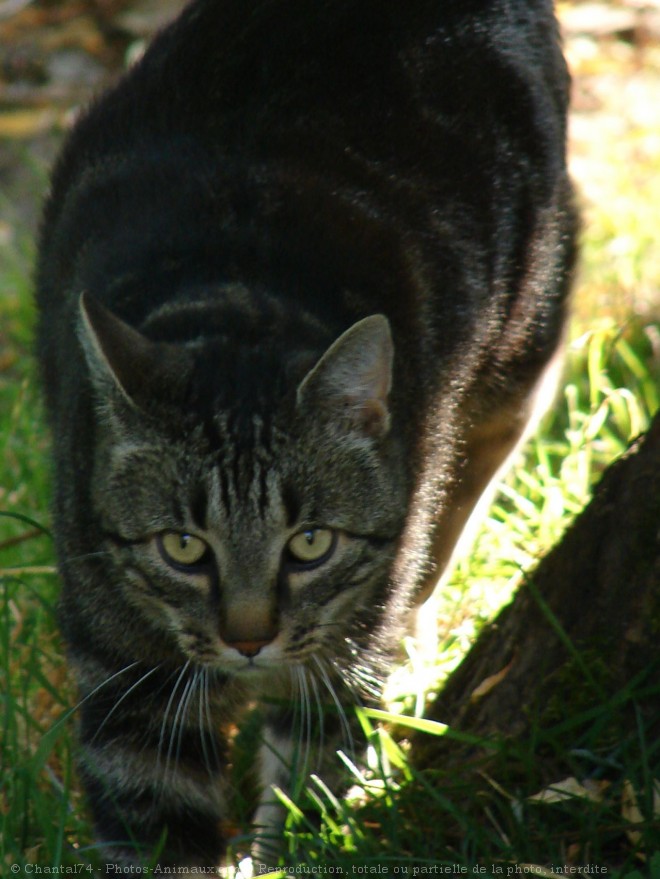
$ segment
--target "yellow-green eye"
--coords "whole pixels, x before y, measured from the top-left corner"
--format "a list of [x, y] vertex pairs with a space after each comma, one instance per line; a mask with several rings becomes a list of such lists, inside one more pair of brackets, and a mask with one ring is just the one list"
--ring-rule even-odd
[[300, 566], [307, 566], [311, 567], [325, 562], [333, 552], [336, 544], [336, 533], [329, 529], [318, 528], [305, 530], [293, 536], [289, 541], [287, 547], [290, 561]]
[[190, 534], [171, 531], [161, 533], [158, 539], [159, 547], [165, 561], [175, 566], [186, 567], [193, 567], [206, 560], [209, 550], [208, 545], [201, 539]]

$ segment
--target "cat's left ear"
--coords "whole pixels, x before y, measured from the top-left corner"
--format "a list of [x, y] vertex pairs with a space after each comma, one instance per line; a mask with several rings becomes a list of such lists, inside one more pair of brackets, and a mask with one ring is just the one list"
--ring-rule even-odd
[[375, 438], [383, 436], [389, 431], [390, 420], [388, 397], [391, 387], [394, 350], [389, 323], [384, 315], [376, 314], [359, 321], [342, 334], [330, 347], [306, 376], [298, 387], [297, 402], [300, 408], [308, 407], [327, 412], [333, 419], [364, 435]]
[[111, 399], [112, 391], [117, 391], [132, 406], [139, 409], [144, 408], [152, 399], [172, 400], [181, 395], [182, 386], [191, 366], [188, 353], [182, 347], [150, 341], [138, 331], [120, 319], [89, 295], [82, 293], [79, 302], [79, 336], [88, 364], [93, 383], [100, 397], [107, 402]]

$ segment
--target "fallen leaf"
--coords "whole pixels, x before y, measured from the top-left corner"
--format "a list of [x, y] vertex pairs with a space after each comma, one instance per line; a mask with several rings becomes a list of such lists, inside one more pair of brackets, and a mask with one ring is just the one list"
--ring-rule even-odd
[[474, 702], [488, 694], [493, 689], [506, 678], [513, 665], [513, 660], [498, 672], [492, 675], [487, 677], [474, 689], [470, 695], [470, 701]]
[[538, 793], [527, 798], [527, 802], [549, 804], [577, 798], [598, 802], [602, 801], [604, 792], [609, 786], [609, 782], [604, 781], [596, 782], [592, 780], [587, 780], [583, 783], [578, 781], [575, 777], [571, 776], [563, 780], [553, 784]]
[[[640, 809], [637, 793], [629, 779], [625, 779], [623, 787], [621, 801], [621, 813], [625, 821], [632, 825], [645, 823], [646, 819]], [[660, 780], [655, 780], [653, 784], [653, 817], [660, 817]], [[641, 840], [641, 831], [630, 828], [625, 831], [629, 839], [635, 845]]]

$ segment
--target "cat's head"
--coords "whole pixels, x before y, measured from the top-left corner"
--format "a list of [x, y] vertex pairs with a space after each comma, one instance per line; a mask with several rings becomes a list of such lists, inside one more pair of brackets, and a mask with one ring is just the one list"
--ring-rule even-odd
[[[152, 341], [88, 297], [81, 297], [79, 335], [93, 384], [97, 438], [92, 498], [116, 570], [120, 568], [123, 597], [177, 645], [183, 657], [237, 674], [276, 670], [288, 665], [344, 655], [346, 660], [388, 603], [389, 574], [405, 515], [405, 469], [392, 427], [389, 402], [393, 365], [393, 346], [388, 321], [380, 314], [358, 321], [311, 361], [294, 348], [271, 365], [278, 376], [262, 373], [266, 394], [255, 392], [255, 374], [247, 378], [241, 352], [223, 350], [207, 339], [184, 345]], [[254, 355], [259, 370], [269, 368]]]

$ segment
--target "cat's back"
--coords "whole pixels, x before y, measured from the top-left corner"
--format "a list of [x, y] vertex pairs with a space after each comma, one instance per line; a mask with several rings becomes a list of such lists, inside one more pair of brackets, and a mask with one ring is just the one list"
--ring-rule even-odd
[[[555, 221], [572, 226], [563, 150], [568, 83], [550, 0], [198, 0], [157, 37], [143, 59], [109, 93], [93, 104], [75, 127], [56, 167], [42, 228], [37, 288], [44, 325], [63, 320], [65, 337], [80, 292], [85, 289], [135, 326], [182, 287], [226, 283], [273, 291], [286, 311], [309, 311], [326, 326], [328, 341], [363, 316], [381, 311], [391, 320], [397, 346], [413, 372], [425, 373], [487, 328], [475, 330], [475, 313], [489, 304], [493, 314], [502, 314], [520, 282], [521, 259], [533, 236], [545, 235], [546, 214], [553, 217], [550, 237], [558, 241], [564, 233]], [[47, 351], [54, 333], [43, 333], [44, 359], [58, 355]], [[439, 331], [440, 320], [452, 322], [452, 335]]]
[[509, 138], [527, 134], [525, 148], [561, 152], [568, 80], [558, 42], [551, 1], [543, 0], [407, 0], [200, 0], [189, 5], [180, 18], [158, 36], [142, 61], [79, 122], [56, 170], [46, 227], [62, 205], [62, 196], [92, 165], [104, 171], [135, 152], [162, 161], [179, 154], [183, 162], [195, 159], [193, 144], [229, 162], [233, 159], [243, 164], [276, 160], [331, 173], [341, 161], [359, 153], [364, 162], [389, 164], [404, 180], [418, 172], [428, 179], [437, 179], [439, 161], [459, 162], [456, 150], [468, 130], [476, 141], [498, 135], [504, 147]]
[[[121, 88], [117, 94], [117, 122], [128, 106], [142, 114], [131, 121], [166, 125], [169, 132], [175, 125], [221, 130], [229, 141], [232, 131], [241, 147], [249, 145], [249, 125], [254, 135], [261, 121], [267, 121], [269, 136], [276, 130], [278, 120], [288, 127], [296, 117], [332, 114], [346, 122], [354, 120], [363, 130], [369, 117], [383, 130], [403, 110], [435, 105], [442, 112], [448, 91], [466, 99], [463, 110], [470, 111], [469, 100], [480, 82], [481, 94], [497, 95], [498, 85], [511, 89], [515, 76], [521, 81], [542, 80], [557, 100], [558, 110], [565, 109], [567, 79], [558, 43], [552, 3], [547, 0], [411, 0], [405, 3], [392, 0], [199, 0], [190, 4], [180, 19], [160, 36], [132, 82], [130, 100], [122, 105]], [[137, 87], [156, 101], [138, 101]], [[499, 83], [487, 79], [499, 67]], [[442, 74], [456, 77], [443, 82]], [[210, 117], [199, 111], [212, 109]]]

